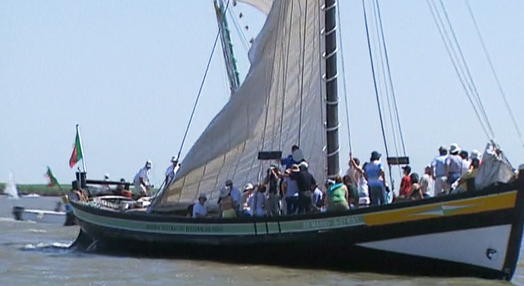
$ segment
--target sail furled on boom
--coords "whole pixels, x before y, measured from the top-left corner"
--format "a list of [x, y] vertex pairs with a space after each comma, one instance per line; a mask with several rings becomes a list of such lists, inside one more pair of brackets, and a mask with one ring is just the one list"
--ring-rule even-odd
[[224, 4], [222, 0], [217, 1], [215, 0], [214, 3], [217, 17], [218, 27], [219, 28], [222, 47], [223, 54], [225, 62], [225, 65], [228, 76], [231, 92], [232, 93], [236, 93], [240, 84], [239, 74], [234, 54], [233, 47], [231, 39], [229, 27], [225, 13], [227, 8]]
[[325, 151], [326, 139], [324, 123], [325, 119], [325, 93], [324, 82], [322, 78], [324, 67], [322, 55], [324, 45], [321, 33], [323, 14], [320, 1], [296, 0], [275, 0], [262, 30], [256, 39], [250, 51], [251, 68], [239, 90], [215, 117], [204, 131], [185, 157], [177, 174], [174, 183], [153, 202], [152, 207], [155, 211], [170, 210], [171, 206], [179, 202], [195, 201], [199, 193], [205, 193], [211, 201], [216, 201], [220, 189], [229, 178], [241, 189], [246, 183], [260, 183], [270, 163], [257, 160], [258, 152], [281, 150], [286, 155], [291, 152], [291, 145], [298, 144], [309, 162], [310, 170], [319, 183], [326, 179], [326, 155]]

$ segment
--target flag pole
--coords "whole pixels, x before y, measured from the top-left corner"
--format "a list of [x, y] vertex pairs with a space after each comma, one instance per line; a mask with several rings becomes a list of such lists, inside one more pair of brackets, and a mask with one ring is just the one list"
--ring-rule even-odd
[[87, 173], [86, 166], [84, 151], [84, 149], [82, 143], [79, 127], [79, 124], [76, 124], [76, 131], [78, 135], [81, 149], [82, 151], [82, 160], [83, 172], [86, 173]]

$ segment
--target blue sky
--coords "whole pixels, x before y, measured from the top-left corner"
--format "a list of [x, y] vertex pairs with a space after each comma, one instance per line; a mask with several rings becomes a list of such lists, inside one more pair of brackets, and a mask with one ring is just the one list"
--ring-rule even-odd
[[[115, 179], [123, 177], [130, 181], [147, 159], [153, 160], [153, 182], [159, 186], [171, 156], [177, 154], [217, 30], [212, 0], [190, 1], [33, 1], [7, 0], [0, 2], [0, 107], [0, 181], [7, 181], [9, 170], [13, 170], [17, 183], [43, 183], [47, 164], [51, 167], [59, 181], [66, 183], [74, 179], [74, 171], [67, 166], [75, 134], [75, 124], [80, 124], [89, 178], [100, 178], [107, 172]], [[407, 151], [415, 171], [419, 171], [435, 156], [439, 146], [457, 143], [467, 150], [484, 148], [487, 141], [452, 66], [425, 0], [380, 1], [392, 75]], [[341, 3], [343, 40], [354, 156], [366, 160], [372, 150], [384, 152], [369, 64], [361, 1], [345, 0]], [[520, 125], [524, 125], [524, 116], [518, 109], [524, 107], [524, 52], [524, 25], [520, 16], [524, 10], [524, 2], [475, 0], [471, 5], [505, 92]], [[524, 162], [524, 149], [511, 122], [495, 83], [463, 1], [445, 0], [446, 8], [499, 142], [515, 166]], [[221, 53], [216, 53], [183, 152], [187, 152], [192, 144], [228, 99], [228, 87]], [[239, 21], [248, 39], [256, 36], [266, 17], [249, 6], [238, 4], [234, 11], [244, 15]], [[232, 26], [234, 42], [242, 78], [249, 68], [246, 52]], [[349, 155], [344, 109], [341, 108], [341, 164], [344, 170]], [[342, 84], [339, 92], [343, 103]]]

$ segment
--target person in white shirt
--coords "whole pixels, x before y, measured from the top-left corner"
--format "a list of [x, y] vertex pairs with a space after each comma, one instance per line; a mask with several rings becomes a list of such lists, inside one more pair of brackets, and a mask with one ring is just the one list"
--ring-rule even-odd
[[434, 181], [432, 175], [432, 169], [431, 165], [427, 165], [429, 166], [426, 166], [424, 175], [421, 178], [419, 184], [424, 198], [427, 198], [435, 196], [434, 189]]
[[364, 176], [364, 171], [363, 167], [360, 167], [360, 159], [352, 157], [352, 152], [350, 152], [349, 170], [345, 174], [349, 175], [353, 182], [356, 182], [358, 187], [359, 200], [358, 205], [361, 206], [366, 206], [370, 204], [369, 192], [368, 188], [368, 184]]
[[250, 210], [251, 204], [251, 199], [254, 193], [254, 188], [253, 184], [249, 183], [248, 182], [244, 188], [242, 196], [241, 207], [241, 215], [244, 216], [252, 216], [251, 209]]
[[172, 165], [169, 166], [166, 171], [165, 175], [165, 179], [164, 184], [165, 182], [165, 188], [166, 188], [172, 183], [177, 172], [180, 166], [180, 165], [178, 162], [178, 158], [175, 156], [173, 156], [171, 160]]
[[318, 212], [320, 212], [323, 204], [323, 199], [322, 201], [323, 196], [323, 192], [318, 188], [318, 185], [316, 185], [316, 187], [314, 191], [313, 191], [311, 195], [312, 209]]
[[200, 194], [198, 198], [198, 202], [193, 206], [193, 212], [192, 217], [195, 218], [203, 218], [207, 217], [207, 209], [205, 204], [207, 200], [207, 198], [205, 194]]
[[150, 171], [152, 167], [152, 163], [149, 159], [143, 168], [141, 168], [135, 176], [134, 179], [134, 183], [135, 189], [139, 192], [141, 196], [147, 196], [147, 190], [150, 186], [149, 183], [149, 179]]
[[266, 187], [263, 185], [259, 185], [256, 191], [250, 200], [250, 208], [253, 216], [265, 216], [266, 214], [266, 196], [265, 191], [266, 193]]
[[[107, 184], [103, 184], [102, 187], [102, 192], [105, 193], [109, 192], [110, 190], [110, 186]], [[109, 181], [109, 174], [105, 174], [104, 176], [104, 180], [105, 182]]]
[[434, 159], [431, 163], [432, 171], [432, 175], [435, 182], [434, 185], [434, 196], [438, 196], [444, 194], [447, 188], [446, 162], [448, 155], [448, 151], [446, 147], [442, 146], [439, 149], [439, 156]]
[[448, 188], [449, 187], [456, 181], [460, 178], [462, 170], [462, 163], [463, 159], [459, 156], [460, 151], [461, 151], [457, 144], [451, 144], [450, 150], [449, 151], [450, 155], [447, 157], [446, 162], [447, 184]]
[[241, 193], [238, 187], [234, 186], [232, 180], [227, 180], [225, 184], [225, 186], [230, 190], [231, 198], [232, 196], [235, 212], [237, 213], [237, 217], [239, 216], [240, 212], [241, 197]]
[[459, 152], [460, 157], [463, 159], [462, 162], [461, 176], [468, 172], [468, 169], [469, 171], [471, 165], [471, 161], [468, 159], [469, 155], [467, 151], [462, 150], [462, 151]]

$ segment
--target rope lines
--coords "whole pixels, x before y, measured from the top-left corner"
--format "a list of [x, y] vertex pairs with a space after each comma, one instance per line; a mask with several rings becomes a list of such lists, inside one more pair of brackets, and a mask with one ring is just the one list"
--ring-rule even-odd
[[439, 0], [440, 4], [440, 8], [434, 0], [426, 0], [436, 24], [449, 56], [456, 72], [467, 96], [472, 106], [484, 132], [491, 141], [495, 137], [494, 133], [479, 95], [466, 62], [454, 31], [451, 24], [446, 10], [442, 0]]
[[[391, 73], [381, 14], [378, 0], [367, 0], [371, 2], [366, 8], [366, 0], [362, 1], [370, 61], [376, 98], [380, 121], [383, 140], [386, 156], [390, 157], [391, 151], [389, 147], [392, 142], [397, 158], [401, 154], [406, 157], [406, 150], [395, 93]], [[392, 166], [388, 164], [389, 174], [392, 187], [394, 190], [394, 183], [392, 173]], [[389, 121], [384, 120], [385, 116], [389, 116]], [[388, 129], [391, 131], [390, 138], [387, 133]], [[373, 34], [369, 31], [373, 28], [375, 29]], [[388, 137], [392, 140], [388, 144]], [[399, 167], [399, 174], [401, 177], [401, 171]], [[368, 12], [370, 16], [368, 19]]]
[[509, 114], [511, 118], [522, 145], [524, 146], [524, 139], [514, 115], [506, 97], [506, 96], [496, 72], [492, 61], [482, 36], [478, 25], [470, 5], [469, 0], [465, 0], [468, 11], [472, 19], [473, 23], [475, 27], [476, 33], [480, 41], [485, 55], [497, 85], [500, 93], [504, 101]]
[[[381, 128], [386, 155], [389, 158], [389, 150], [387, 142], [386, 134], [385, 130], [381, 104], [380, 101], [379, 90], [375, 68], [375, 63], [371, 43], [371, 37], [368, 25], [368, 18], [367, 16], [365, 0], [362, 0], [363, 10], [367, 40], [369, 56], [370, 58], [371, 69], [373, 78], [374, 87], [376, 98], [379, 116]], [[391, 172], [391, 167], [389, 167], [389, 173], [391, 184], [394, 189], [393, 178]]]
[[[205, 71], [199, 89], [189, 120], [183, 138], [179, 151], [176, 158], [180, 158], [181, 153], [183, 149], [184, 144], [192, 122], [196, 108], [198, 104], [201, 94], [209, 69], [213, 56], [215, 52], [219, 37], [220, 37], [220, 29], [217, 33], [212, 49], [211, 53], [209, 57]], [[230, 3], [230, 1], [228, 0], [225, 10], [227, 11]]]
[[338, 35], [339, 37], [339, 43], [340, 49], [341, 63], [342, 67], [341, 68], [342, 75], [343, 87], [345, 106], [346, 120], [348, 139], [349, 149], [351, 153], [352, 150], [352, 146], [350, 124], [350, 117], [348, 104], [348, 96], [346, 79], [345, 64], [343, 45], [342, 35], [341, 22], [340, 9], [341, 11], [340, 3], [339, 1], [339, 9], [337, 9], [337, 17], [339, 33]]

